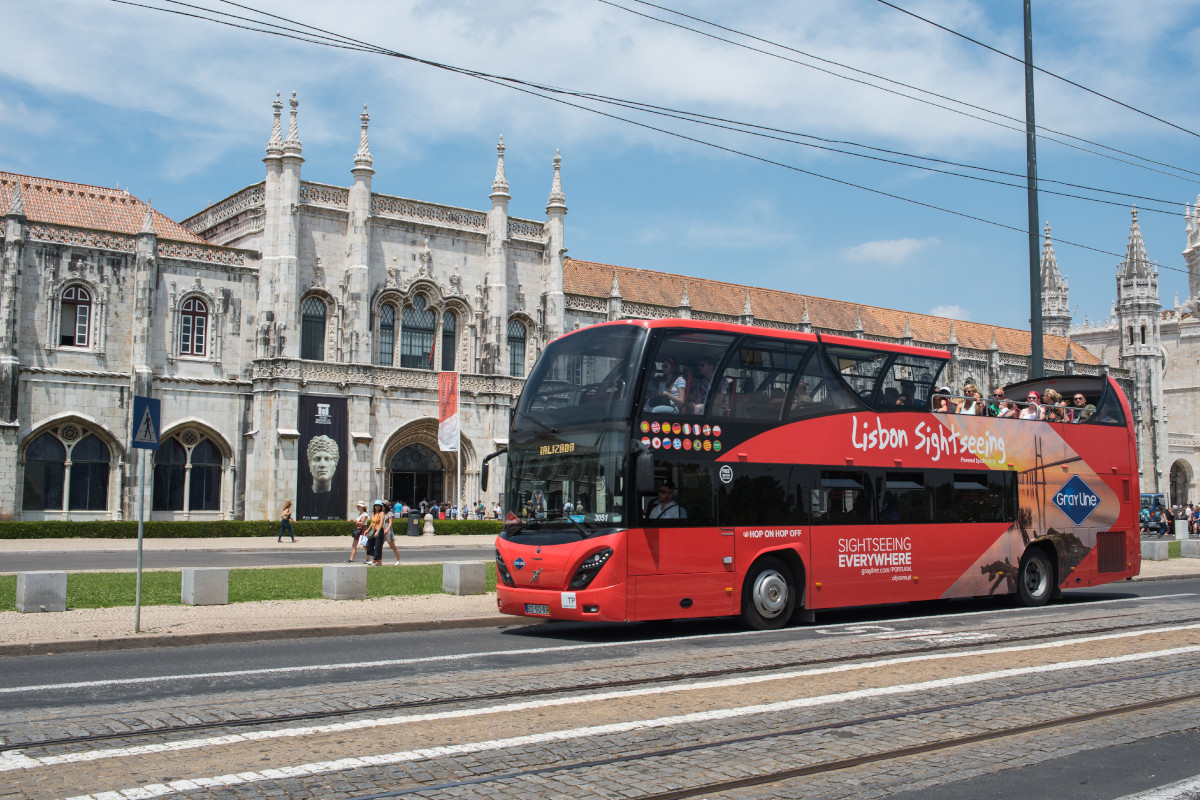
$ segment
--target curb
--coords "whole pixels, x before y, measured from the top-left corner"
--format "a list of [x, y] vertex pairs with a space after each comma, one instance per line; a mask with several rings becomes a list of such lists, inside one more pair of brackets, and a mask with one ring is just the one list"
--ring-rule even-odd
[[110, 651], [148, 648], [277, 640], [281, 639], [365, 635], [422, 631], [501, 627], [528, 624], [524, 619], [507, 616], [489, 616], [464, 619], [348, 625], [315, 626], [303, 628], [184, 634], [147, 634], [87, 640], [0, 645], [0, 657]]

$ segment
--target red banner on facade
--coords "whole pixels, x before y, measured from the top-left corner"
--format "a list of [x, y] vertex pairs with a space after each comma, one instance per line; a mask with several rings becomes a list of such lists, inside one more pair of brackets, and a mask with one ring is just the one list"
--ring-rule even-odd
[[458, 374], [454, 372], [439, 372], [439, 391], [438, 403], [439, 409], [439, 431], [438, 436], [439, 446], [442, 451], [458, 451], [459, 447], [458, 381]]

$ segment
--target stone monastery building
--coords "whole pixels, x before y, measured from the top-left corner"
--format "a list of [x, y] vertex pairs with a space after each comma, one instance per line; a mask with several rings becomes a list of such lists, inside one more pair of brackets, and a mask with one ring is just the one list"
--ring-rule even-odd
[[[287, 123], [277, 96], [262, 180], [181, 222], [172, 221], [126, 191], [0, 172], [3, 262], [0, 277], [0, 475], [0, 519], [136, 519], [136, 451], [129, 449], [134, 395], [161, 400], [160, 448], [153, 454], [151, 519], [275, 519], [284, 500], [296, 499], [298, 518], [348, 518], [357, 499], [455, 499], [461, 473], [463, 500], [496, 503], [504, 462], [496, 461], [488, 498], [478, 496], [480, 461], [505, 443], [510, 412], [529, 369], [546, 342], [563, 332], [608, 319], [680, 317], [738, 322], [945, 348], [953, 354], [947, 385], [974, 379], [981, 387], [1021, 380], [1027, 375], [1030, 332], [566, 258], [566, 205], [557, 153], [546, 176], [550, 187], [544, 221], [510, 217], [502, 137], [486, 209], [474, 210], [373, 193], [366, 107], [357, 153], [347, 153], [349, 187], [303, 181], [297, 98], [292, 95]], [[1109, 324], [1071, 329], [1066, 293], [1048, 237], [1044, 252], [1047, 373], [1115, 374], [1132, 391], [1142, 439], [1143, 492], [1169, 471], [1184, 496], [1191, 488], [1200, 452], [1197, 303], [1163, 312], [1157, 300], [1157, 272], [1146, 259], [1135, 214], [1126, 261], [1118, 271], [1118, 300]], [[438, 444], [438, 371], [460, 373], [461, 452], [441, 451]], [[1189, 210], [1187, 259], [1194, 298], [1200, 298], [1200, 219]], [[333, 489], [319, 485], [313, 459], [323, 453], [336, 459]]]

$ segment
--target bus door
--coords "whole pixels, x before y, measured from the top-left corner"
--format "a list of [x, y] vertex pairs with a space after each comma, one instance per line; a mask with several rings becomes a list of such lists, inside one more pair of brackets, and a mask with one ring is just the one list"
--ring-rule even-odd
[[628, 548], [632, 616], [641, 619], [665, 619], [694, 616], [735, 614], [734, 581], [734, 537], [732, 529], [718, 526], [713, 485], [714, 465], [655, 461], [656, 486], [654, 496], [639, 498], [641, 528], [630, 530]]

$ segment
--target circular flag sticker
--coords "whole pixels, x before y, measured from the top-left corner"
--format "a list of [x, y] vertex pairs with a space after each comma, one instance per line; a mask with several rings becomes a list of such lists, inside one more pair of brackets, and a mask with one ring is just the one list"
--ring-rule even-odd
[[706, 451], [710, 451], [712, 448], [712, 444], [711, 440], [704, 440], [703, 445], [703, 449]]
[[661, 441], [658, 437], [654, 437], [651, 442], [651, 446], [655, 449], [659, 449], [661, 445]]
[[711, 425], [705, 424], [703, 427], [703, 435], [708, 436], [712, 435], [712, 429]]
[[718, 425], [714, 425], [712, 429], [712, 435], [719, 437], [721, 434], [721, 427]]
[[718, 453], [721, 449], [721, 444], [719, 440], [717, 440], [713, 442], [713, 450]]
[[692, 450], [692, 441], [689, 439], [685, 439], [683, 442], [683, 450]]
[[651, 446], [651, 441], [650, 437], [643, 437], [641, 440], [642, 444], [647, 447]]
[[693, 449], [699, 452], [702, 448], [702, 444], [700, 440], [696, 439], [693, 444]]
[[640, 425], [641, 430], [644, 434], [650, 431], [650, 425], [648, 421], [643, 420]]
[[653, 421], [650, 426], [652, 432], [656, 434], [660, 433], [660, 423], [657, 421]]
[[682, 427], [680, 423], [674, 423], [672, 432], [677, 435], [681, 433]]
[[683, 433], [686, 435], [690, 435], [691, 431], [691, 425], [688, 423], [683, 423]]
[[669, 438], [664, 438], [662, 442], [663, 449], [668, 450], [672, 448], [672, 440]]

